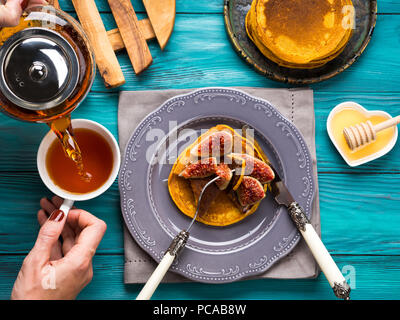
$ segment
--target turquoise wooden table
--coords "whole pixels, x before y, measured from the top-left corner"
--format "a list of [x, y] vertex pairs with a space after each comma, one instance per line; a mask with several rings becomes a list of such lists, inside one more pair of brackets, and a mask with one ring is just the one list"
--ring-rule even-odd
[[[348, 167], [335, 150], [326, 134], [326, 122], [329, 111], [338, 103], [348, 100], [354, 100], [369, 109], [382, 109], [394, 115], [400, 114], [400, 3], [396, 0], [380, 0], [378, 4], [379, 15], [375, 32], [370, 45], [359, 60], [342, 74], [330, 80], [312, 86], [315, 94], [316, 138], [320, 192], [322, 239], [344, 274], [354, 272], [352, 299], [399, 299], [400, 294], [400, 143], [387, 155], [366, 165], [355, 168]], [[155, 61], [141, 76], [135, 76], [126, 53], [122, 52], [118, 57], [127, 81], [120, 89], [107, 90], [98, 75], [89, 96], [73, 114], [73, 118], [85, 118], [100, 122], [117, 137], [117, 114], [118, 90], [142, 90], [220, 86], [286, 87], [285, 85], [271, 81], [257, 74], [237, 56], [231, 47], [224, 28], [222, 0], [177, 0], [177, 14], [174, 32], [163, 53], [154, 40], [149, 46]], [[36, 150], [47, 129], [45, 125], [22, 123], [0, 114], [0, 299], [8, 299], [15, 279], [25, 256], [33, 246], [38, 230], [36, 215], [40, 197], [51, 196], [42, 183], [36, 169]], [[123, 285], [123, 223], [120, 212], [118, 187], [116, 182], [111, 189], [98, 199], [80, 203], [80, 207], [89, 211], [106, 221], [108, 229], [94, 259], [94, 279], [80, 295], [79, 299], [135, 299], [141, 285]], [[153, 298], [160, 299], [331, 299], [335, 298], [322, 274], [317, 280], [259, 280], [220, 285], [210, 285], [195, 283], [161, 285]], [[107, 30], [116, 27], [106, 0], [96, 0]], [[75, 15], [71, 2], [64, 0], [59, 2], [63, 10]], [[133, 4], [141, 18], [145, 15], [141, 1], [134, 0]]]

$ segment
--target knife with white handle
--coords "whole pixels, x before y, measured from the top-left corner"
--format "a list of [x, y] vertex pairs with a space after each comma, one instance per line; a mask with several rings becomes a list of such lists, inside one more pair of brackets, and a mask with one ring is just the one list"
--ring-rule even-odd
[[[292, 220], [303, 237], [310, 250], [333, 290], [336, 297], [346, 300], [350, 300], [350, 293], [351, 289], [344, 277], [313, 227], [310, 222], [301, 206], [296, 202], [285, 184], [280, 177], [276, 169], [269, 163], [268, 164], [275, 173], [275, 178], [271, 183], [271, 192], [277, 203], [286, 207]], [[254, 144], [264, 159], [269, 159], [258, 144], [253, 135], [250, 139]], [[242, 135], [247, 138], [248, 129], [253, 130], [249, 125], [244, 125], [242, 128]]]
[[[205, 204], [201, 201], [206, 197], [203, 197], [208, 187], [221, 178], [218, 176], [208, 182], [203, 188], [198, 198], [196, 211], [187, 229], [180, 232], [173, 240], [159, 264], [135, 300], [149, 300], [152, 296], [155, 291], [176, 258], [185, 246], [189, 237], [189, 232], [193, 225], [199, 213], [206, 210]], [[236, 170], [232, 170], [232, 174], [233, 172]]]
[[350, 300], [350, 287], [320, 238], [311, 224], [304, 211], [298, 203], [293, 198], [286, 186], [282, 181], [276, 171], [275, 169], [275, 179], [271, 184], [272, 193], [277, 203], [286, 207], [287, 208], [291, 218], [305, 240], [319, 266], [326, 277], [336, 296], [337, 297], [346, 300]]

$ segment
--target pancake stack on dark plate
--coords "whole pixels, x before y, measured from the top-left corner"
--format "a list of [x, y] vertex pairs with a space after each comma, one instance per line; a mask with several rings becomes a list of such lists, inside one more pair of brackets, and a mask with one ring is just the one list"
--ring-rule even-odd
[[248, 36], [266, 57], [280, 65], [290, 68], [315, 68], [323, 65], [338, 56], [343, 50], [351, 36], [354, 23], [354, 9], [351, 0], [301, 0], [254, 0], [247, 15], [245, 24]]
[[316, 83], [330, 78], [339, 74], [352, 65], [363, 52], [370, 40], [375, 26], [377, 13], [377, 0], [371, 0], [225, 0], [224, 15], [227, 32], [234, 48], [240, 56], [258, 72], [274, 80], [298, 85]]

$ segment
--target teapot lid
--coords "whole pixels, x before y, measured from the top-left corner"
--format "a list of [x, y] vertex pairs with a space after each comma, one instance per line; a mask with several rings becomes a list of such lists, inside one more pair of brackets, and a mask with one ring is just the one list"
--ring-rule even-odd
[[75, 51], [67, 40], [58, 33], [52, 30], [39, 27], [34, 27], [25, 29], [8, 38], [0, 49], [0, 89], [4, 96], [19, 107], [32, 110], [44, 110], [57, 106], [66, 100], [73, 92], [78, 82], [79, 74], [79, 62]]

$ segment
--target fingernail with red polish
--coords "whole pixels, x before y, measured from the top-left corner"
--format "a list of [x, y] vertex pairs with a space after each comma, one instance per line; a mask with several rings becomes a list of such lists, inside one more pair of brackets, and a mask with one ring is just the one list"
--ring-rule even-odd
[[56, 210], [52, 212], [49, 218], [50, 222], [51, 221], [59, 222], [63, 220], [64, 216], [65, 216], [63, 211], [61, 210]]
[[20, 5], [23, 10], [26, 9], [26, 8], [28, 4], [28, 0], [21, 0], [20, 3]]

